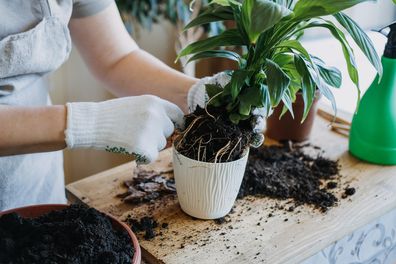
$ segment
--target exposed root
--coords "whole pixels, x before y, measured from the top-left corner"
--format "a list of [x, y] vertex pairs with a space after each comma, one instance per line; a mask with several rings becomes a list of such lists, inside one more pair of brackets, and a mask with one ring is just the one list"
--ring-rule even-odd
[[220, 155], [221, 155], [220, 158], [221, 161], [221, 158], [226, 152], [230, 146], [231, 141], [229, 141], [226, 145], [217, 152], [214, 160], [214, 163], [217, 163], [218, 157]]
[[252, 128], [250, 124], [250, 120], [243, 121], [236, 125], [229, 120], [228, 115], [224, 109], [208, 106], [204, 109], [198, 107], [194, 113], [186, 116], [186, 129], [179, 134], [175, 141], [175, 147], [180, 154], [195, 160], [214, 163], [234, 161], [241, 158], [244, 151], [249, 145], [252, 135]]
[[239, 138], [237, 143], [235, 144], [233, 148], [229, 153], [228, 158], [227, 156], [227, 160], [230, 160], [231, 153], [233, 153], [238, 145], [239, 143], [240, 145], [241, 139], [242, 138]]

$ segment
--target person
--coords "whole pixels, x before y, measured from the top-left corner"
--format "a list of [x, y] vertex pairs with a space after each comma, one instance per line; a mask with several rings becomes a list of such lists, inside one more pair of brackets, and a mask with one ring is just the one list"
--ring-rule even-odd
[[[230, 80], [230, 75], [222, 73], [200, 79], [189, 77], [169, 67], [151, 55], [139, 48], [126, 31], [114, 0], [27, 0], [0, 1], [0, 211], [13, 208], [35, 204], [56, 203], [65, 203], [63, 163], [62, 148], [93, 148], [124, 154], [133, 155], [138, 163], [150, 163], [156, 159], [160, 150], [166, 146], [168, 137], [173, 133], [175, 126], [183, 127], [183, 114], [195, 109], [197, 105], [204, 107], [208, 99], [205, 88], [205, 84], [220, 84], [223, 88]], [[71, 50], [71, 39], [75, 45], [93, 74], [106, 85], [111, 92], [121, 98], [100, 102], [90, 102], [68, 103], [64, 105], [52, 105], [49, 96], [43, 76], [59, 68], [67, 59]], [[255, 135], [252, 146], [258, 147], [264, 141], [262, 136], [264, 109], [255, 109], [253, 122]]]
[[[114, 0], [34, 0], [28, 1], [20, 0], [4, 1], [0, 2], [0, 187], [0, 211], [33, 204], [52, 203], [65, 203], [62, 148], [92, 148], [134, 155], [139, 162], [147, 163], [156, 159], [158, 152], [166, 146], [166, 138], [173, 134], [174, 126], [183, 124], [183, 115], [187, 110], [187, 94], [190, 88], [197, 80], [172, 69], [138, 47], [126, 31]], [[51, 105], [48, 93], [43, 76], [59, 68], [68, 58], [71, 48], [71, 39], [76, 46], [92, 73], [107, 86], [110, 91], [120, 98], [102, 102], [90, 102], [68, 103], [64, 105]]]

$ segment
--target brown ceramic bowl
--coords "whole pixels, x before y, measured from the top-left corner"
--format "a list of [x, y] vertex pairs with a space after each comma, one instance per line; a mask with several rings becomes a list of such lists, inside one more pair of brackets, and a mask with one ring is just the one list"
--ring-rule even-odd
[[[46, 204], [42, 205], [36, 205], [18, 208], [0, 212], [0, 216], [11, 213], [17, 213], [23, 217], [37, 217], [50, 212], [51, 211], [60, 210], [64, 209], [68, 207], [68, 205], [60, 204]], [[137, 239], [129, 227], [112, 216], [108, 214], [106, 214], [111, 220], [112, 224], [114, 228], [119, 230], [123, 229], [128, 232], [129, 235], [133, 244], [134, 250], [134, 254], [132, 264], [141, 264], [141, 252], [139, 244]]]

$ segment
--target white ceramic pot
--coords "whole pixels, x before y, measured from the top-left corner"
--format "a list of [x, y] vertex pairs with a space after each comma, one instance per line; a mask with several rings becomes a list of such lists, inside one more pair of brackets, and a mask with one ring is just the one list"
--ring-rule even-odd
[[202, 219], [215, 219], [220, 218], [228, 214], [232, 208], [238, 194], [243, 178], [247, 162], [249, 151], [247, 150], [244, 156], [240, 159], [235, 161], [224, 163], [210, 163], [198, 161], [188, 158], [177, 152], [173, 147], [173, 160], [174, 174], [178, 199], [182, 210], [191, 216]]

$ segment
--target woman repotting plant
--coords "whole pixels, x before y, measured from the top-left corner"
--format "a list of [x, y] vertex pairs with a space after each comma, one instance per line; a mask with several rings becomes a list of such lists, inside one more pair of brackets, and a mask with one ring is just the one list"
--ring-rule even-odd
[[[241, 2], [232, 0], [213, 0], [203, 13], [187, 25], [186, 29], [208, 23], [220, 21], [234, 21], [236, 28], [229, 29], [218, 35], [191, 44], [181, 51], [179, 57], [190, 55], [190, 61], [206, 58], [227, 58], [238, 62], [239, 68], [231, 72], [224, 72], [212, 79], [205, 85], [196, 85], [189, 93], [190, 114], [186, 116], [186, 126], [174, 143], [174, 164], [177, 192], [182, 209], [190, 215], [200, 218], [215, 218], [224, 216], [229, 212], [236, 198], [243, 176], [250, 144], [257, 145], [262, 144], [254, 132], [259, 115], [266, 117], [282, 102], [281, 117], [288, 111], [293, 115], [293, 103], [300, 92], [303, 100], [302, 122], [306, 119], [314, 101], [317, 91], [329, 100], [336, 112], [335, 100], [330, 88], [341, 86], [341, 74], [337, 69], [327, 66], [318, 58], [309, 54], [297, 38], [304, 30], [317, 27], [327, 29], [341, 44], [348, 68], [349, 76], [359, 90], [359, 79], [353, 51], [344, 34], [334, 23], [321, 16], [332, 15], [351, 35], [363, 52], [381, 75], [382, 71], [380, 61], [369, 38], [355, 22], [341, 11], [366, 0], [335, 1], [331, 0], [273, 0], [246, 0]], [[241, 54], [218, 48], [238, 45], [245, 52]], [[204, 94], [206, 89], [206, 103], [197, 102], [197, 94]]]

